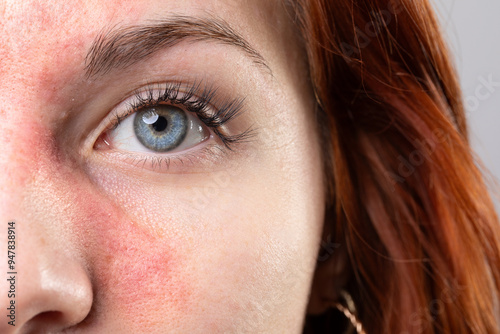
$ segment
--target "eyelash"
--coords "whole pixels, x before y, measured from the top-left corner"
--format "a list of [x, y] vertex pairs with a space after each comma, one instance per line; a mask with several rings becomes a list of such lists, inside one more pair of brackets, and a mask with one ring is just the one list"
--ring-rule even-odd
[[[249, 140], [253, 135], [253, 129], [250, 128], [240, 133], [231, 135], [225, 133], [222, 129], [226, 124], [244, 112], [243, 105], [244, 99], [223, 99], [216, 103], [217, 97], [217, 89], [212, 86], [208, 86], [201, 90], [201, 83], [194, 83], [187, 89], [183, 89], [183, 85], [179, 82], [166, 84], [163, 88], [162, 85], [150, 85], [134, 94], [133, 102], [128, 103], [126, 114], [115, 114], [115, 118], [108, 131], [116, 129], [124, 119], [144, 108], [151, 107], [164, 103], [171, 105], [182, 107], [183, 111], [194, 113], [220, 140], [227, 149], [231, 151], [235, 145]], [[199, 95], [196, 94], [201, 91]]]

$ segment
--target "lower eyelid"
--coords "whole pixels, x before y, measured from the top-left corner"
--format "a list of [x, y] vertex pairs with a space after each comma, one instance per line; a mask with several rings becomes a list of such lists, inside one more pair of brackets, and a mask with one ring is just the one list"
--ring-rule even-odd
[[119, 169], [132, 172], [138, 169], [158, 173], [190, 173], [205, 172], [214, 168], [225, 160], [227, 152], [221, 148], [220, 144], [214, 143], [211, 139], [205, 142], [180, 154], [173, 153], [168, 155], [135, 154], [114, 149], [108, 147], [106, 150], [96, 150], [97, 154], [98, 160], [108, 165], [116, 165]]

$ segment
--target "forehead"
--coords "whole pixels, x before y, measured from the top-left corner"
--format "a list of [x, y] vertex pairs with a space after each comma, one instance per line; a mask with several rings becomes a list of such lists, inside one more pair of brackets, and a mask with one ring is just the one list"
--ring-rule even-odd
[[104, 1], [94, 0], [27, 0], [23, 1], [9, 0], [2, 0], [0, 4], [0, 14], [2, 18], [2, 31], [15, 31], [19, 33], [41, 34], [64, 28], [70, 28], [69, 33], [85, 27], [86, 29], [97, 28], [108, 23], [131, 22], [146, 18], [152, 19], [159, 18], [169, 12], [174, 12], [180, 14], [195, 13], [216, 14], [224, 17], [229, 20], [233, 17], [237, 17], [236, 23], [246, 16], [250, 16], [254, 19], [267, 14], [276, 7], [279, 1], [245, 0], [111, 0]]
[[[270, 36], [276, 34], [282, 21], [278, 18], [284, 14], [279, 1], [211, 0], [124, 0], [101, 1], [97, 0], [53, 0], [49, 1], [33, 0], [22, 1], [14, 0], [0, 1], [0, 72], [4, 79], [8, 72], [16, 73], [15, 69], [18, 67], [33, 74], [39, 71], [47, 72], [55, 64], [59, 70], [66, 67], [75, 69], [80, 67], [93, 40], [99, 35], [115, 27], [151, 23], [173, 15], [188, 15], [198, 17], [216, 16], [226, 21], [247, 40], [258, 48], [265, 48], [269, 43]], [[271, 24], [274, 29], [269, 29]]]

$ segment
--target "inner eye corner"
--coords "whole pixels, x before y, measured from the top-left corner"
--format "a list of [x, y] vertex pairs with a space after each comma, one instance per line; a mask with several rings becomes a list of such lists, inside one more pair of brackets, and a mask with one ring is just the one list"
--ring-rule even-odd
[[111, 130], [105, 130], [104, 132], [100, 134], [93, 144], [92, 147], [93, 150], [100, 151], [111, 148], [111, 146], [108, 132]]

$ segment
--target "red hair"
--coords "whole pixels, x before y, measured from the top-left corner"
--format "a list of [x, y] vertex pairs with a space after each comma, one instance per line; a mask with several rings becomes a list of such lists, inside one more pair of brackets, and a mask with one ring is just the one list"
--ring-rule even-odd
[[[481, 174], [474, 160], [469, 144], [460, 88], [431, 6], [428, 1], [398, 0], [297, 0], [294, 4], [307, 51], [312, 83], [318, 102], [318, 116], [324, 126], [326, 171], [330, 194], [329, 209], [335, 218], [325, 223], [332, 224], [336, 242], [346, 245], [350, 262], [351, 280], [345, 288], [352, 294], [358, 308], [360, 319], [368, 333], [499, 333], [500, 249], [500, 226]], [[335, 328], [323, 328], [324, 332], [333, 333]]]

